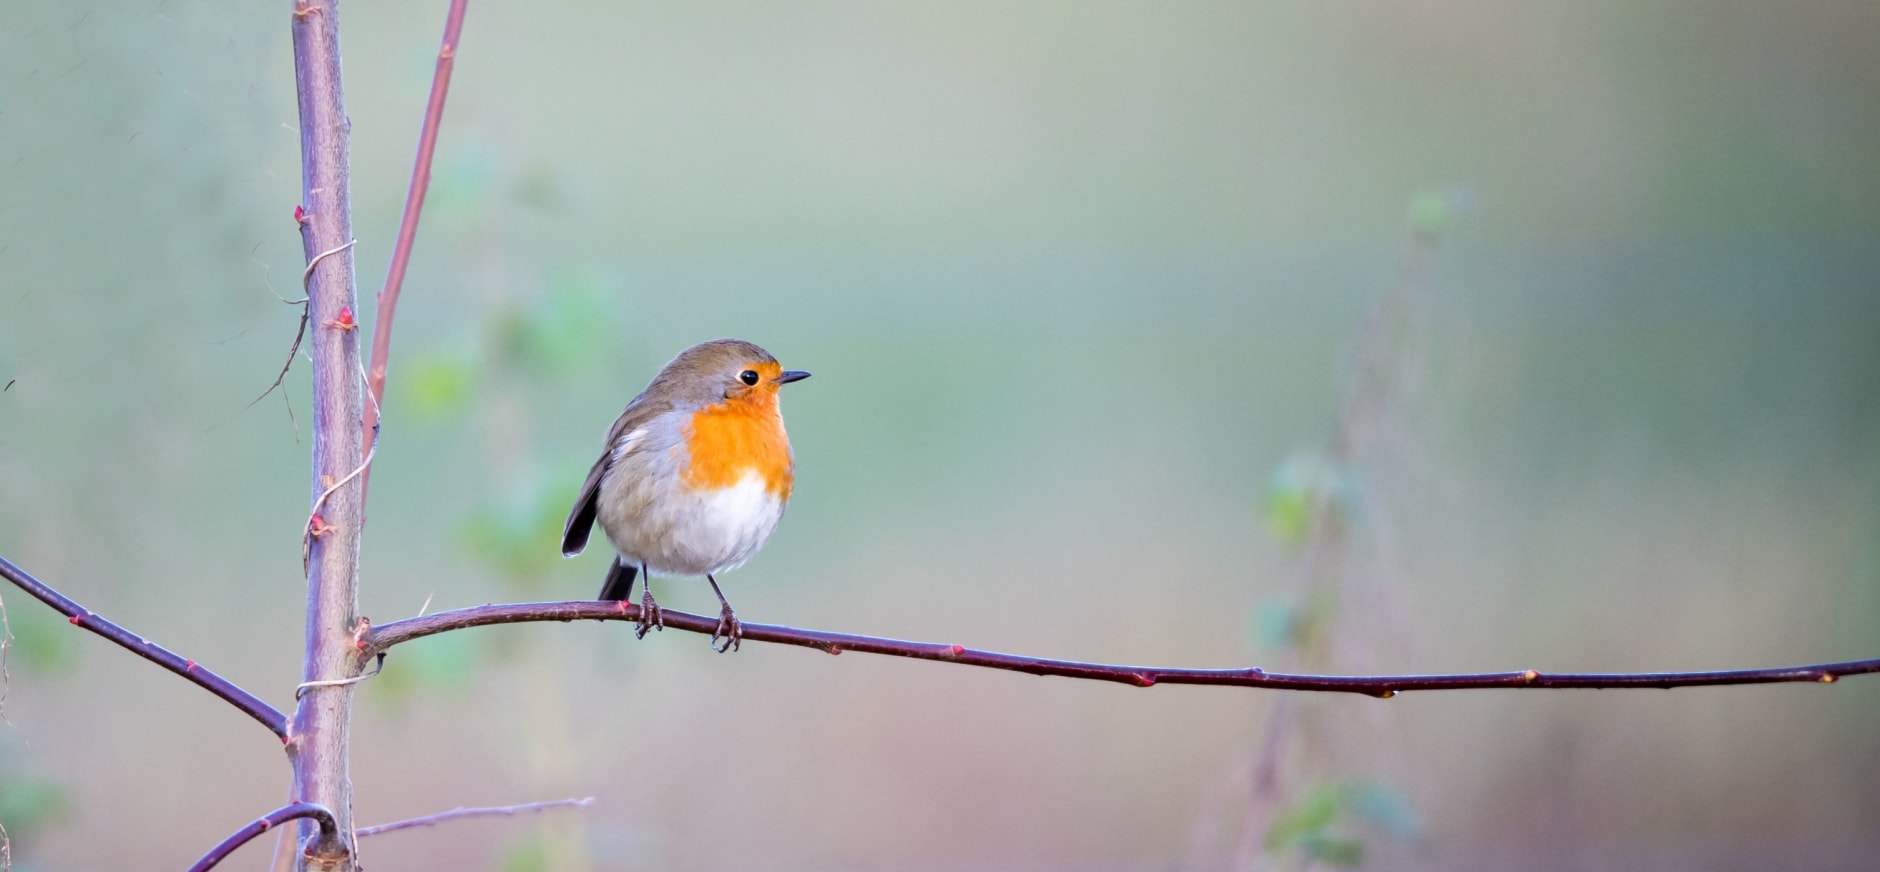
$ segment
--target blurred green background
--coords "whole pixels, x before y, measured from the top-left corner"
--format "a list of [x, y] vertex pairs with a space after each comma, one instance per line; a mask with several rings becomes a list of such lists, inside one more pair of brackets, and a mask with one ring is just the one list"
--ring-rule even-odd
[[[745, 619], [1108, 661], [1378, 672], [1728, 668], [1880, 656], [1880, 5], [1855, 3], [475, 3], [469, 14], [429, 205], [401, 308], [363, 555], [363, 612], [377, 620], [501, 599], [592, 597], [606, 556], [558, 557], [557, 526], [609, 422], [662, 362], [696, 340], [738, 335], [815, 374], [785, 402], [800, 473], [789, 516], [763, 555], [723, 581]], [[725, 657], [685, 633], [634, 641], [624, 625], [472, 630], [400, 648], [359, 697], [353, 769], [362, 824], [475, 805], [594, 795], [591, 809], [390, 834], [363, 844], [368, 868], [571, 869], [1542, 869], [1867, 869], [1880, 845], [1880, 683], [1650, 692], [1489, 692], [1304, 700], [1227, 689], [1130, 688], [756, 645]], [[298, 532], [308, 504], [306, 365], [260, 404], [294, 331], [299, 171], [286, 2], [13, 0], [0, 6], [0, 382], [0, 553], [95, 609], [287, 706], [298, 674], [303, 597]], [[242, 716], [2, 589], [13, 639], [0, 740], [0, 813], [19, 870], [180, 866], [284, 795], [287, 771], [276, 743]], [[445, 4], [346, 3], [343, 36], [362, 300], [383, 282]], [[667, 607], [710, 610], [705, 585], [660, 579]]]

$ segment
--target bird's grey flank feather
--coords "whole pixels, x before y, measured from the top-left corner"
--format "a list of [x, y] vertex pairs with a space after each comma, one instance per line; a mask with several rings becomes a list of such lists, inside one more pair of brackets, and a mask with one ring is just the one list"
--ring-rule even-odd
[[571, 557], [581, 553], [586, 545], [596, 518], [598, 498], [603, 477], [616, 460], [616, 450], [621, 438], [672, 407], [669, 402], [648, 401], [644, 392], [632, 400], [610, 429], [602, 453], [590, 469], [565, 524], [562, 545], [564, 556]]

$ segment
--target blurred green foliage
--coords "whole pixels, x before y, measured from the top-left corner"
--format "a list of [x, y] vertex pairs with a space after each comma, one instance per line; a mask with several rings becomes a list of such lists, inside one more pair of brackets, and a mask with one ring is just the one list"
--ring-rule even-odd
[[387, 665], [366, 686], [366, 690], [380, 700], [402, 709], [423, 694], [444, 698], [460, 696], [469, 688], [478, 672], [488, 665], [480, 655], [476, 637], [462, 633], [447, 633], [430, 637], [399, 648], [395, 655], [387, 658]]
[[1370, 779], [1360, 779], [1345, 785], [1345, 806], [1354, 817], [1390, 836], [1401, 838], [1416, 837], [1424, 831], [1423, 823], [1403, 792], [1381, 781]]
[[1344, 524], [1357, 505], [1357, 488], [1348, 469], [1317, 450], [1303, 450], [1288, 456], [1275, 471], [1265, 493], [1263, 515], [1268, 531], [1284, 545], [1293, 548], [1303, 547], [1313, 534], [1315, 523]]
[[1269, 828], [1265, 842], [1268, 851], [1278, 853], [1299, 852], [1308, 859], [1348, 866], [1355, 865], [1362, 861], [1362, 844], [1358, 840], [1329, 834], [1345, 812], [1347, 792], [1343, 785], [1325, 784], [1307, 793], [1280, 813]]
[[[23, 761], [24, 749], [18, 727], [6, 721], [6, 688], [0, 688], [0, 827], [6, 828], [6, 837], [13, 846], [29, 846], [46, 830], [71, 818], [71, 792], [56, 781], [31, 774]], [[16, 670], [8, 681], [20, 677]], [[15, 663], [8, 663], [9, 669], [15, 669]]]
[[28, 598], [29, 608], [17, 612], [0, 596], [0, 677], [0, 767], [0, 827], [4, 827], [7, 840], [32, 840], [42, 828], [67, 819], [70, 809], [66, 791], [59, 783], [24, 773], [17, 744], [20, 734], [6, 719], [6, 706], [13, 681], [31, 677], [54, 678], [69, 676], [76, 660], [69, 638], [73, 629], [54, 613]]
[[455, 539], [460, 544], [459, 553], [498, 580], [515, 596], [539, 596], [545, 593], [544, 586], [556, 577], [552, 571], [564, 560], [557, 545], [568, 510], [566, 506], [567, 486], [544, 477], [529, 492], [471, 508], [459, 524]]
[[1278, 857], [1341, 866], [1354, 866], [1362, 864], [1365, 852], [1362, 834], [1368, 827], [1395, 837], [1415, 836], [1421, 829], [1402, 794], [1372, 779], [1325, 782], [1304, 793], [1275, 817], [1267, 832], [1264, 843], [1267, 850]]
[[[30, 674], [38, 674], [54, 678], [68, 676], [76, 663], [75, 632], [69, 623], [56, 613], [29, 598], [19, 596], [0, 604], [6, 630], [11, 635], [6, 645], [9, 666]], [[28, 602], [25, 608], [13, 607], [20, 599]]]
[[1418, 190], [1410, 199], [1408, 209], [1408, 225], [1414, 238], [1427, 241], [1435, 241], [1447, 236], [1455, 227], [1458, 221], [1474, 207], [1474, 193], [1466, 188], [1452, 186], [1448, 187], [1431, 187]]
[[7, 773], [7, 777], [0, 779], [0, 825], [4, 825], [11, 839], [31, 839], [41, 828], [64, 821], [71, 811], [65, 790], [53, 781]]
[[513, 841], [504, 851], [494, 868], [500, 872], [551, 872], [551, 862], [552, 852], [542, 835], [532, 835]]
[[475, 373], [473, 363], [462, 356], [439, 349], [420, 349], [410, 354], [411, 360], [401, 367], [399, 393], [405, 396], [410, 412], [422, 418], [446, 418], [462, 412], [475, 395]]
[[582, 272], [560, 271], [550, 277], [542, 296], [526, 308], [513, 305], [500, 306], [492, 316], [490, 329], [495, 353], [489, 364], [498, 370], [511, 370], [539, 379], [565, 378], [577, 367], [595, 362], [599, 350], [605, 348], [616, 315], [605, 287], [593, 276]]

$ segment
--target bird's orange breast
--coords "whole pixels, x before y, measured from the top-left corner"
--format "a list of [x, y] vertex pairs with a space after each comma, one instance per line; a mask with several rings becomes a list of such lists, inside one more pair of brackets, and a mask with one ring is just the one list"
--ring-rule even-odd
[[764, 482], [767, 492], [787, 501], [793, 486], [793, 462], [774, 389], [767, 391], [757, 390], [719, 404], [705, 407], [693, 414], [685, 441], [689, 456], [681, 478], [690, 488], [715, 490], [735, 486], [748, 474], [755, 473]]

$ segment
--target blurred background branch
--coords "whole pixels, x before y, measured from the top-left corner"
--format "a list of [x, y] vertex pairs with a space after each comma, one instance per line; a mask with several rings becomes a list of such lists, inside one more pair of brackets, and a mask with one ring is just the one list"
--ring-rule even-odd
[[[1410, 417], [1416, 381], [1424, 371], [1420, 329], [1429, 306], [1427, 282], [1439, 244], [1468, 204], [1466, 191], [1434, 189], [1419, 193], [1410, 202], [1408, 235], [1392, 283], [1363, 316], [1336, 372], [1338, 401], [1324, 444], [1293, 452], [1275, 472], [1264, 502], [1266, 526], [1283, 547], [1294, 548], [1294, 592], [1288, 600], [1264, 600], [1252, 617], [1259, 644], [1280, 656], [1282, 668], [1338, 672], [1340, 649], [1364, 648], [1384, 661], [1399, 661], [1406, 590], [1401, 557], [1390, 553], [1393, 503], [1389, 498], [1415, 464]], [[1311, 699], [1288, 696], [1269, 705], [1245, 763], [1236, 766], [1218, 794], [1228, 797], [1201, 817], [1190, 862], [1196, 868], [1301, 869], [1323, 864], [1354, 867], [1373, 855], [1378, 836], [1400, 840], [1418, 834], [1417, 818], [1404, 794], [1383, 769], [1397, 742], [1383, 715], [1372, 711], [1339, 718]], [[1221, 818], [1238, 819], [1238, 833], [1223, 840]]]
[[565, 808], [584, 808], [595, 802], [592, 796], [504, 806], [474, 807], [460, 807], [445, 811], [409, 819], [357, 828], [355, 835], [361, 838], [408, 829], [435, 826], [439, 824], [467, 818], [484, 817], [509, 817]]

